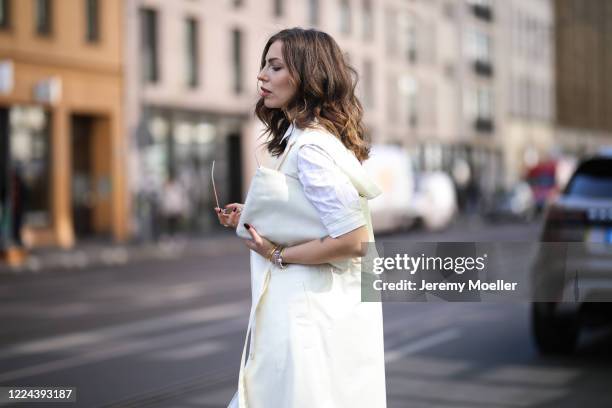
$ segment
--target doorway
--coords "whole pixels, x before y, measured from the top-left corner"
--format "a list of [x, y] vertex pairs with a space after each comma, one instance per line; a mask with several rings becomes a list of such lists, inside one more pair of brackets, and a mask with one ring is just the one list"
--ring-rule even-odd
[[104, 117], [88, 115], [73, 115], [71, 119], [72, 135], [71, 139], [72, 163], [72, 215], [75, 234], [77, 238], [92, 237], [110, 237], [111, 231], [111, 169], [112, 155], [110, 137], [110, 120]]
[[232, 203], [235, 202], [243, 202], [242, 191], [242, 151], [240, 134], [233, 133], [228, 135], [228, 169], [229, 189], [228, 202]]

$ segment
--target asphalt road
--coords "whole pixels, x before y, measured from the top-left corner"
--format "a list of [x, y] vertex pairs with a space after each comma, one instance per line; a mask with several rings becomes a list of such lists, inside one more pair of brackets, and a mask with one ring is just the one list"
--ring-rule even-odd
[[[181, 257], [120, 266], [0, 277], [0, 386], [69, 386], [77, 388], [77, 402], [70, 404], [35, 404], [41, 406], [97, 407], [101, 406], [192, 407], [224, 408], [234, 392], [250, 302], [247, 250], [236, 244], [215, 255]], [[529, 305], [525, 303], [395, 303], [384, 305], [388, 406], [393, 407], [612, 407], [612, 337], [608, 331], [584, 334], [576, 354], [566, 357], [540, 357], [534, 348], [529, 329]], [[458, 224], [443, 233], [411, 232], [390, 238], [420, 241], [471, 241], [536, 240], [538, 225], [516, 224], [488, 225], [473, 221]]]

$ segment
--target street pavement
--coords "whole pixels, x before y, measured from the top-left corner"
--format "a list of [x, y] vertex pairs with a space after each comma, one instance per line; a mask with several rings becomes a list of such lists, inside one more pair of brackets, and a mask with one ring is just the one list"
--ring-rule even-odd
[[[58, 269], [45, 273], [44, 264], [38, 273], [0, 274], [0, 386], [69, 386], [77, 388], [77, 402], [69, 404], [37, 404], [33, 406], [106, 407], [225, 407], [235, 389], [250, 302], [247, 250], [238, 243], [217, 246], [207, 251], [174, 252], [158, 258], [143, 258], [133, 262], [78, 268]], [[475, 408], [547, 407], [612, 407], [612, 336], [609, 331], [589, 332], [582, 337], [576, 354], [564, 357], [541, 357], [533, 346], [529, 325], [529, 305], [525, 303], [390, 303], [384, 305], [388, 408], [434, 407]], [[438, 233], [415, 231], [384, 237], [396, 240], [431, 241], [528, 241], [537, 239], [539, 224], [484, 224], [475, 218], [459, 222], [446, 231]]]

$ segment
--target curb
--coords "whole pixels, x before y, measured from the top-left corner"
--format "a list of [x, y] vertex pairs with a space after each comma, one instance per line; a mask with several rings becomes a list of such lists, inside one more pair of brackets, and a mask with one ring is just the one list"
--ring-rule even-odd
[[22, 265], [16, 266], [0, 263], [0, 275], [12, 275], [35, 274], [61, 270], [84, 270], [99, 267], [118, 266], [141, 262], [161, 260], [173, 260], [186, 257], [202, 257], [217, 256], [242, 253], [247, 249], [242, 242], [233, 234], [219, 234], [221, 235], [203, 238], [181, 239], [170, 240], [153, 243], [130, 245], [98, 245], [78, 247], [68, 250], [36, 250], [29, 254]]

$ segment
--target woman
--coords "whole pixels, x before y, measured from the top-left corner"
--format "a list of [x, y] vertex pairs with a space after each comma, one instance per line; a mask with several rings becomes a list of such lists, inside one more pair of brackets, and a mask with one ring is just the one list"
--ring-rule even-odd
[[[368, 158], [369, 148], [362, 125], [362, 107], [355, 94], [354, 70], [348, 66], [339, 47], [329, 35], [319, 31], [294, 28], [281, 31], [270, 38], [263, 51], [259, 76], [261, 98], [255, 108], [256, 115], [265, 125], [269, 138], [266, 146], [272, 156], [283, 157], [281, 171], [288, 176], [298, 178], [309, 201], [316, 209], [329, 236], [283, 248], [258, 234], [256, 219], [252, 225], [245, 224], [252, 239], [244, 241], [251, 250], [251, 270], [253, 297], [250, 326], [258, 329], [250, 331], [249, 354], [241, 368], [238, 390], [229, 407], [252, 408], [360, 408], [386, 407], [382, 313], [380, 302], [361, 302], [361, 282], [360, 257], [364, 255], [363, 242], [373, 242], [367, 199], [379, 194], [377, 187], [369, 180], [360, 163]], [[225, 211], [216, 208], [220, 223], [233, 228], [238, 227], [242, 204], [234, 203], [226, 206]], [[269, 278], [264, 285], [261, 280], [267, 272]], [[300, 220], [296, 219], [294, 228], [300, 228]]]

